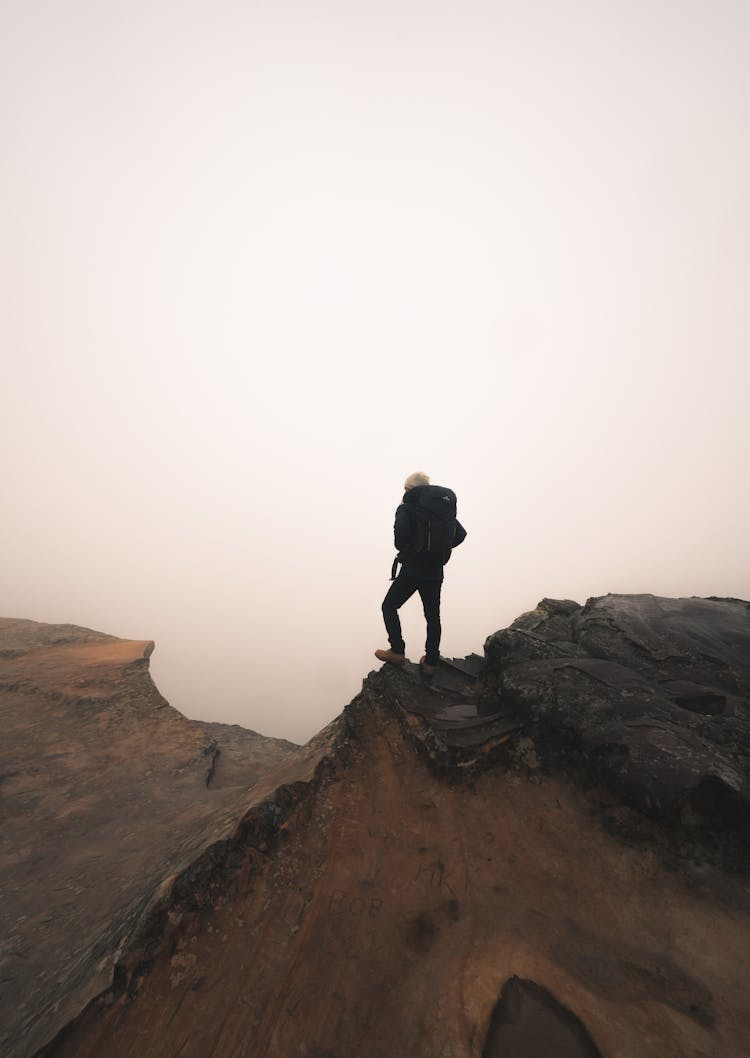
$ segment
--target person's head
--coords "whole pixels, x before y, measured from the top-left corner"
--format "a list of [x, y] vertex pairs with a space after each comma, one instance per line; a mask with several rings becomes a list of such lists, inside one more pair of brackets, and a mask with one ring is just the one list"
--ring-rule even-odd
[[423, 472], [419, 471], [411, 474], [407, 477], [404, 483], [404, 490], [407, 491], [414, 487], [418, 486], [429, 485], [430, 481], [429, 476]]

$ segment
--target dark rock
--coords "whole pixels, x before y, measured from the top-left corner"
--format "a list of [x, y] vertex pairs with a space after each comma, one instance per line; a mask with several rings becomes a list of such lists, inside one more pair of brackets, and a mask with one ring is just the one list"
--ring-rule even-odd
[[720, 831], [733, 831], [746, 839], [750, 833], [750, 605], [737, 600], [663, 599], [648, 595], [613, 595], [589, 600], [584, 607], [544, 599], [537, 609], [486, 641], [487, 679], [495, 679], [502, 701], [514, 707], [525, 721], [538, 726], [540, 737], [552, 752], [594, 778], [604, 779], [629, 803], [657, 820]]
[[533, 982], [513, 977], [504, 986], [501, 997], [493, 1013], [487, 1039], [482, 1054], [483, 1058], [554, 1058], [603, 1058], [578, 1018], [556, 1001], [548, 991]]

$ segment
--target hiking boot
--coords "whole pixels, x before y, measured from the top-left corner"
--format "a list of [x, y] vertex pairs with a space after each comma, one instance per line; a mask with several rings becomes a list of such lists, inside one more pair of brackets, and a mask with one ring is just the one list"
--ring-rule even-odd
[[420, 668], [422, 673], [425, 678], [430, 679], [433, 677], [437, 670], [437, 666], [433, 666], [426, 663], [426, 654], [420, 660]]
[[405, 655], [396, 652], [389, 648], [390, 649], [379, 649], [375, 651], [375, 655], [380, 661], [398, 666], [404, 665], [406, 660]]

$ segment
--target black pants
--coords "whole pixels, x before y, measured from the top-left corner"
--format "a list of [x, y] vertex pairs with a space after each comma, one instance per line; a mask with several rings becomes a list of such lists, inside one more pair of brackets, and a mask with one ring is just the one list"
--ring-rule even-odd
[[427, 624], [426, 655], [426, 664], [437, 665], [439, 661], [439, 649], [441, 634], [440, 609], [441, 582], [416, 580], [401, 573], [393, 582], [382, 604], [382, 610], [386, 629], [391, 649], [400, 654], [406, 653], [399, 616], [397, 611], [417, 590], [421, 598]]

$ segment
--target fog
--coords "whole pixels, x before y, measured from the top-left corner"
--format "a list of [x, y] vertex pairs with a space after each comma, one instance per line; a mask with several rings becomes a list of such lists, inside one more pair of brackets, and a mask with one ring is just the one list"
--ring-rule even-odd
[[[613, 592], [750, 597], [748, 465], [750, 173], [750, 8], [745, 2], [382, 2], [4, 2], [0, 24], [2, 171], [0, 265], [2, 314], [0, 614], [77, 625], [157, 643], [150, 669], [162, 693], [187, 716], [240, 724], [302, 742], [342, 710], [387, 644], [380, 611], [393, 557], [392, 524], [406, 474], [419, 469], [456, 491], [468, 537], [445, 571], [442, 653], [480, 652], [485, 637], [546, 596], [577, 599]], [[408, 655], [416, 661], [424, 650], [424, 619], [416, 596], [402, 611]]]

